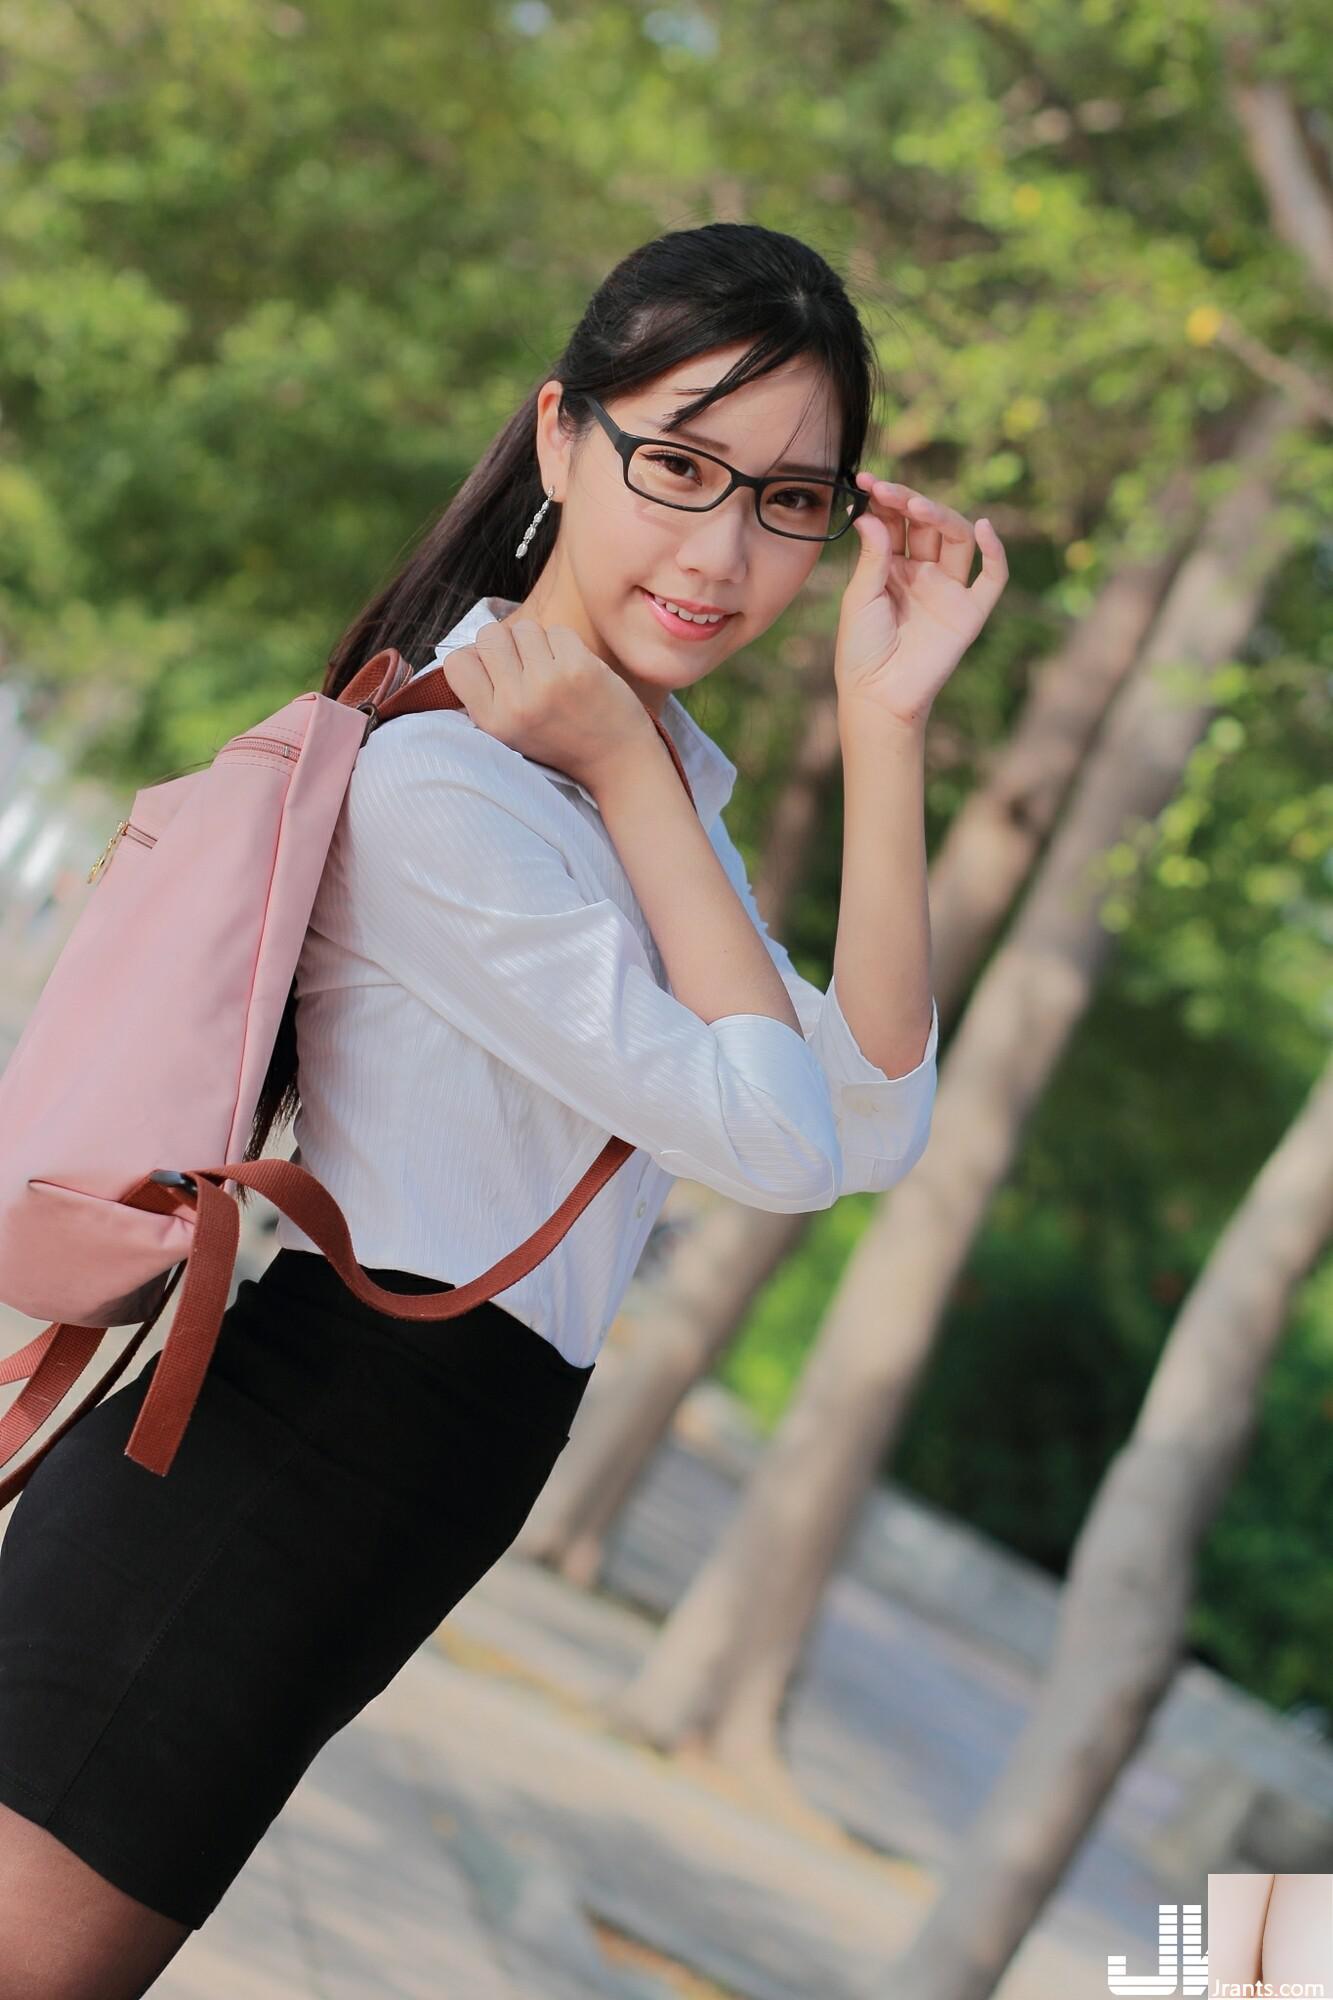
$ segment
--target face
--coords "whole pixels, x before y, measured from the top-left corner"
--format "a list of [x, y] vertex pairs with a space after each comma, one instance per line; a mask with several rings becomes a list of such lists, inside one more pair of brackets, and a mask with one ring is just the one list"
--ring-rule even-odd
[[[688, 512], [658, 504], [626, 487], [620, 456], [595, 421], [575, 443], [557, 421], [561, 383], [553, 378], [539, 391], [537, 444], [543, 483], [562, 507], [553, 551], [515, 615], [568, 626], [603, 660], [628, 681], [656, 718], [669, 693], [697, 682], [771, 625], [799, 592], [825, 545], [776, 535], [759, 524], [752, 492], [739, 488], [711, 511]], [[684, 430], [668, 434], [660, 421], [717, 381], [746, 349], [741, 343], [692, 358], [635, 392], [599, 399], [626, 431], [704, 447], [741, 471], [761, 476], [789, 462], [832, 471], [838, 463], [839, 419], [825, 375], [803, 357], [742, 386], [701, 412]], [[715, 628], [690, 627], [704, 637], [685, 636], [653, 608], [652, 596], [729, 613]]]

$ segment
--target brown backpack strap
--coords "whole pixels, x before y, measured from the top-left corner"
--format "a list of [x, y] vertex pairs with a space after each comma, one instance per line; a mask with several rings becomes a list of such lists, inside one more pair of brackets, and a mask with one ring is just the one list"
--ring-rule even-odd
[[[193, 1181], [198, 1205], [184, 1288], [155, 1373], [126, 1446], [126, 1455], [159, 1474], [168, 1471], [194, 1404], [218, 1336], [233, 1273], [239, 1226], [238, 1204], [213, 1182], [233, 1181], [253, 1188], [289, 1216], [316, 1243], [354, 1295], [373, 1308], [399, 1318], [431, 1322], [456, 1317], [510, 1286], [540, 1263], [563, 1237], [579, 1214], [634, 1150], [627, 1141], [611, 1139], [550, 1218], [523, 1243], [476, 1278], [449, 1291], [406, 1295], [382, 1289], [361, 1270], [340, 1205], [307, 1169], [290, 1160], [274, 1159], [232, 1163], [170, 1177]], [[149, 1175], [123, 1198], [129, 1205], [158, 1206], [138, 1197], [162, 1192]]]
[[[102, 1341], [107, 1328], [89, 1328], [68, 1323], [53, 1323], [24, 1348], [6, 1357], [0, 1365], [0, 1383], [28, 1379], [28, 1386], [0, 1421], [0, 1465], [8, 1464], [57, 1406]], [[181, 1263], [173, 1273], [153, 1314], [145, 1321], [105, 1373], [31, 1458], [0, 1482], [0, 1509], [15, 1497], [50, 1450], [81, 1417], [102, 1399], [122, 1374], [159, 1317], [186, 1266]]]
[[[176, 1268], [157, 1307], [97, 1384], [37, 1452], [0, 1484], [0, 1507], [14, 1497], [58, 1439], [112, 1387], [158, 1318], [183, 1272], [186, 1282], [124, 1454], [149, 1470], [165, 1476], [174, 1459], [216, 1345], [231, 1286], [239, 1237], [239, 1206], [219, 1185], [228, 1180], [257, 1189], [316, 1242], [352, 1292], [365, 1303], [399, 1318], [421, 1321], [447, 1320], [471, 1309], [522, 1278], [550, 1253], [585, 1207], [634, 1150], [627, 1141], [612, 1138], [549, 1219], [532, 1236], [471, 1282], [448, 1291], [406, 1295], [379, 1288], [360, 1268], [340, 1205], [308, 1170], [290, 1160], [264, 1159], [190, 1171], [162, 1170], [144, 1177], [121, 1198], [126, 1205], [169, 1213], [193, 1200], [198, 1204], [193, 1239], [187, 1260]], [[0, 1421], [0, 1465], [7, 1465], [56, 1407], [87, 1364], [108, 1329], [56, 1323], [0, 1364], [0, 1382], [28, 1379], [28, 1387]]]
[[[193, 1199], [197, 1214], [189, 1257], [175, 1269], [157, 1306], [97, 1383], [39, 1450], [0, 1483], [0, 1508], [18, 1493], [54, 1444], [112, 1388], [156, 1322], [184, 1272], [185, 1285], [124, 1454], [160, 1476], [169, 1471], [209, 1365], [227, 1306], [239, 1240], [239, 1209], [222, 1185], [229, 1182], [252, 1187], [290, 1217], [320, 1248], [352, 1292], [365, 1303], [394, 1317], [422, 1321], [449, 1320], [505, 1290], [541, 1262], [635, 1148], [613, 1136], [547, 1222], [523, 1243], [471, 1282], [450, 1291], [407, 1295], [386, 1291], [367, 1278], [357, 1262], [344, 1216], [337, 1202], [308, 1171], [291, 1160], [267, 1159], [185, 1170], [161, 1169], [140, 1178], [121, 1199], [126, 1205], [170, 1214]], [[61, 1322], [50, 1325], [23, 1348], [0, 1361], [0, 1383], [25, 1380], [28, 1386], [0, 1420], [0, 1467], [8, 1463], [61, 1402], [109, 1330]], [[390, 646], [365, 663], [338, 697], [339, 703], [368, 710], [367, 732], [400, 714], [464, 707], [440, 668], [416, 677], [397, 649]], [[694, 795], [675, 744], [661, 722], [652, 718], [692, 803]]]

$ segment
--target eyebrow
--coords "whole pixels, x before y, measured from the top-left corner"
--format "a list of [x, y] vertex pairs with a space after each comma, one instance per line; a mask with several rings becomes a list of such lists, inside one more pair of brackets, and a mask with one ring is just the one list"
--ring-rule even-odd
[[[771, 469], [769, 476], [787, 474], [831, 480], [837, 477], [836, 469], [825, 468], [787, 461]], [[725, 443], [690, 429], [678, 428], [671, 434], [724, 455], [729, 448]], [[661, 428], [666, 430], [674, 413], [668, 412], [651, 420]]]

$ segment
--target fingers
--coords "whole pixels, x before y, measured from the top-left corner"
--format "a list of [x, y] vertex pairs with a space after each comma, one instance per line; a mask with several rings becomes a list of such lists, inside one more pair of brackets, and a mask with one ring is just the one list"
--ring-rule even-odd
[[974, 539], [973, 526], [961, 513], [900, 482], [880, 478], [862, 471], [855, 482], [870, 493], [872, 511], [887, 523], [896, 553], [908, 555], [910, 530], [910, 560], [935, 562], [943, 573], [966, 585], [971, 568]]
[[901, 508], [893, 503], [888, 492], [893, 483], [878, 479], [874, 474], [864, 471], [857, 474], [855, 483], [871, 494], [871, 512], [884, 522], [888, 529], [893, 550], [899, 557], [907, 554], [907, 524], [905, 515]]
[[521, 695], [524, 674], [550, 664], [550, 650], [543, 628], [533, 619], [508, 619], [486, 623], [469, 645], [453, 650], [444, 661], [446, 677], [474, 719], [495, 719], [498, 708], [516, 703]]
[[988, 518], [982, 517], [977, 524], [977, 541], [982, 560], [981, 570], [968, 590], [980, 607], [984, 618], [989, 615], [1007, 584], [1009, 574], [1006, 555], [1001, 539]]
[[488, 712], [495, 696], [494, 681], [477, 645], [473, 643], [452, 650], [442, 663], [445, 676], [450, 686], [459, 697], [470, 714], [475, 711]]
[[951, 511], [899, 482], [876, 478], [872, 491], [872, 505], [884, 506], [905, 523], [905, 531], [910, 531], [910, 555], [914, 560], [939, 561], [941, 553], [941, 516]]
[[510, 675], [519, 671], [521, 666], [516, 640], [516, 629], [511, 618], [503, 621], [494, 621], [482, 626], [472, 643], [497, 685]]
[[885, 481], [885, 485], [906, 514], [910, 524], [910, 544], [912, 557], [936, 562], [943, 572], [966, 584], [970, 572], [974, 543], [973, 525], [958, 511], [900, 483]]
[[[516, 621], [509, 619], [487, 623], [479, 631], [470, 648], [461, 649], [475, 654], [479, 668], [486, 678], [486, 686], [474, 681], [475, 698], [484, 705], [476, 713], [493, 722], [501, 712], [511, 713], [521, 697], [525, 672], [539, 665], [534, 637], [541, 639], [541, 629], [533, 620]], [[465, 701], [469, 701], [469, 689], [455, 684], [456, 690]], [[458, 658], [458, 654], [450, 655], [450, 662]]]
[[551, 663], [551, 649], [547, 633], [540, 623], [531, 618], [515, 619], [511, 617], [501, 623], [483, 628], [481, 636], [492, 630], [503, 634], [508, 650], [506, 657], [513, 671], [517, 673], [538, 669]]

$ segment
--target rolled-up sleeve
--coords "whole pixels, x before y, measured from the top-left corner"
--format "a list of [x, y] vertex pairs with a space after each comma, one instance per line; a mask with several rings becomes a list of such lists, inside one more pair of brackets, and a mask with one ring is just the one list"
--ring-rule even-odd
[[448, 728], [409, 738], [407, 722], [382, 755], [372, 734], [352, 773], [334, 857], [344, 879], [347, 918], [360, 951], [418, 999], [502, 1062], [605, 1132], [644, 1150], [668, 1173], [697, 1181], [752, 1207], [797, 1213], [831, 1206], [844, 1168], [819, 1053], [787, 1024], [764, 1015], [737, 1013], [706, 1023], [659, 985], [638, 931], [612, 898], [589, 901], [558, 845], [524, 817], [523, 795], [506, 763], [517, 754], [480, 730], [455, 743]]
[[938, 1010], [932, 996], [930, 1025], [922, 1058], [911, 1070], [892, 1077], [871, 1062], [854, 1037], [837, 996], [835, 978], [824, 992], [797, 971], [784, 945], [771, 937], [757, 906], [743, 860], [719, 814], [710, 829], [710, 837], [723, 866], [764, 941], [790, 995], [804, 1035], [825, 1080], [837, 1128], [842, 1169], [836, 1194], [886, 1190], [904, 1177], [922, 1156], [928, 1141], [937, 1082]]

